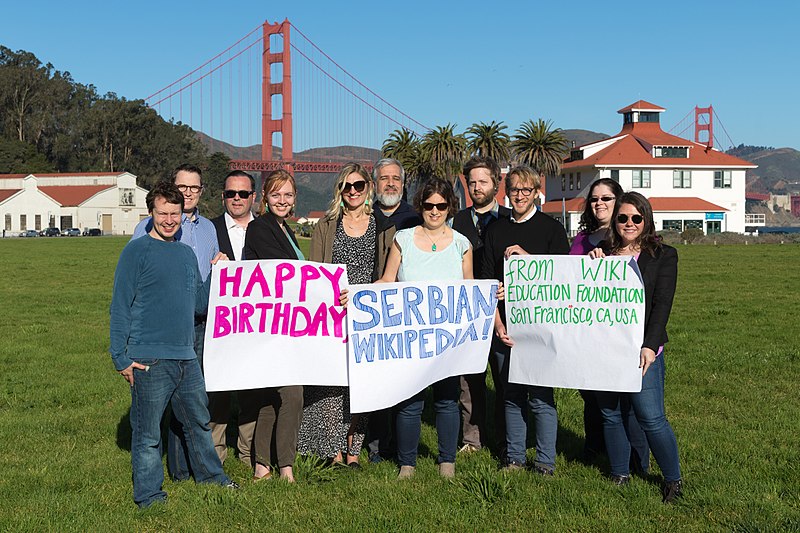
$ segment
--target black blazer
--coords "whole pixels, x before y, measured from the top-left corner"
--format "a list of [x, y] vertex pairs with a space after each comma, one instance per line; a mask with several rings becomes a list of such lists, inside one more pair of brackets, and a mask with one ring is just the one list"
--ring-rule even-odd
[[231, 260], [235, 260], [236, 257], [233, 251], [229, 236], [224, 214], [223, 214], [211, 220], [214, 225], [216, 230], [219, 248], [220, 252], [224, 253]]
[[666, 245], [662, 245], [655, 251], [655, 258], [646, 252], [640, 253], [637, 263], [642, 274], [645, 291], [645, 325], [643, 347], [647, 347], [657, 352], [660, 346], [664, 345], [668, 340], [666, 329], [676, 289], [678, 256], [676, 249]]
[[[467, 208], [457, 212], [453, 219], [452, 228], [468, 238], [473, 248], [473, 275], [475, 279], [480, 279], [483, 261], [483, 240], [479, 237], [476, 226], [473, 220], [471, 208]], [[501, 218], [509, 218], [511, 214], [510, 209], [500, 205], [498, 208], [498, 219], [493, 219], [489, 226]]]
[[[251, 221], [246, 232], [243, 259], [286, 259], [295, 260], [299, 258], [281, 227], [279, 220], [272, 213], [268, 212]], [[290, 238], [297, 246], [297, 241], [289, 225], [284, 225]]]

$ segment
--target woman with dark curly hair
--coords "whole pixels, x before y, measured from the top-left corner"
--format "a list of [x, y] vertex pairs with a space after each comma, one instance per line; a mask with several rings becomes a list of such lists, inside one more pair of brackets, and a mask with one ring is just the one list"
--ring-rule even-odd
[[[398, 231], [386, 265], [386, 270], [381, 280], [385, 282], [404, 281], [458, 280], [473, 278], [471, 245], [468, 239], [448, 226], [447, 221], [454, 216], [458, 208], [457, 201], [451, 183], [438, 178], [431, 178], [419, 188], [414, 199], [415, 210], [422, 216], [423, 224], [412, 228]], [[458, 402], [460, 394], [460, 376], [451, 376], [433, 384], [433, 391], [439, 454], [437, 460], [442, 477], [453, 477], [455, 472], [455, 461], [460, 421]], [[400, 467], [400, 479], [414, 476], [421, 428], [421, 414], [423, 409], [426, 390], [424, 389], [396, 406], [396, 427], [397, 457]]]
[[598, 392], [598, 402], [603, 416], [605, 441], [610, 461], [612, 480], [619, 485], [625, 484], [630, 480], [629, 469], [630, 445], [622, 419], [621, 406], [625, 397], [629, 400], [638, 421], [644, 431], [651, 449], [664, 477], [662, 490], [663, 502], [669, 503], [681, 496], [682, 486], [677, 441], [665, 414], [664, 395], [665, 360], [664, 347], [668, 339], [666, 329], [676, 288], [678, 255], [675, 249], [662, 243], [655, 231], [652, 209], [647, 199], [639, 193], [628, 192], [619, 197], [614, 208], [611, 240], [606, 249], [596, 248], [588, 254], [594, 258], [609, 255], [622, 255], [635, 257], [642, 275], [645, 291], [644, 339], [640, 352], [640, 366], [642, 370], [642, 387], [639, 393]]

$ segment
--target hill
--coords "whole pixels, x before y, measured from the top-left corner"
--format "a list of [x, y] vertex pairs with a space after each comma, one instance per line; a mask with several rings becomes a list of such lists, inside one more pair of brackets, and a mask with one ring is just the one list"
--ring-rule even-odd
[[800, 151], [788, 147], [778, 148], [741, 145], [726, 152], [758, 165], [757, 169], [748, 169], [746, 174], [747, 178], [747, 192], [783, 194], [800, 192]]

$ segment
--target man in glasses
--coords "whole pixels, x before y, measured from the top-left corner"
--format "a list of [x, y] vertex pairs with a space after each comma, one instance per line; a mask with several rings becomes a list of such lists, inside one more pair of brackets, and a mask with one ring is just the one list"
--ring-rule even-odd
[[[499, 218], [508, 218], [511, 211], [496, 201], [501, 173], [500, 167], [493, 159], [475, 156], [468, 160], [463, 169], [472, 206], [458, 212], [453, 219], [453, 229], [470, 239], [473, 249], [473, 269], [475, 279], [481, 279], [482, 260], [484, 251], [484, 238], [487, 228]], [[487, 443], [486, 414], [486, 371], [478, 374], [462, 376], [460, 402], [462, 421], [462, 446], [459, 451], [466, 453], [480, 450], [483, 445]], [[501, 382], [495, 378], [496, 398], [494, 415], [496, 444], [501, 457], [505, 448], [505, 415]], [[490, 357], [493, 377], [499, 374], [495, 357]]]
[[[506, 191], [512, 206], [512, 212], [510, 218], [501, 218], [487, 228], [484, 239], [484, 251], [482, 261], [481, 278], [504, 281], [504, 262], [512, 255], [545, 255], [568, 254], [570, 248], [564, 227], [557, 221], [537, 209], [535, 201], [539, 194], [544, 176], [542, 172], [523, 166], [510, 170], [505, 181]], [[536, 457], [532, 469], [536, 474], [553, 475], [555, 468], [557, 425], [557, 415], [552, 388], [508, 383], [510, 350], [513, 340], [508, 336], [505, 325], [505, 305], [498, 305], [500, 322], [495, 324], [495, 349], [496, 364], [500, 371], [494, 382], [501, 381], [506, 419], [506, 454], [503, 465], [509, 470], [518, 470], [526, 467], [526, 447], [528, 403], [533, 413], [536, 429]]]
[[[220, 250], [232, 260], [242, 260], [244, 243], [247, 227], [254, 218], [252, 209], [255, 198], [255, 179], [245, 172], [237, 170], [229, 173], [224, 180], [222, 199], [225, 212], [211, 221], [215, 227]], [[223, 464], [227, 456], [226, 430], [230, 414], [232, 393], [227, 391], [208, 393], [209, 409], [211, 420], [210, 424], [212, 436], [217, 454]], [[248, 391], [237, 392], [239, 409], [238, 426], [239, 432], [238, 441], [239, 459], [253, 468], [251, 451], [258, 411], [257, 400], [248, 396]]]
[[375, 216], [388, 219], [398, 230], [410, 228], [422, 224], [422, 220], [410, 204], [403, 200], [405, 173], [400, 161], [390, 158], [384, 158], [377, 162], [373, 170], [373, 179], [375, 183]]
[[[171, 180], [182, 194], [184, 201], [181, 218], [180, 226], [175, 235], [176, 240], [190, 246], [196, 256], [198, 265], [203, 281], [208, 277], [211, 271], [211, 261], [219, 252], [216, 230], [213, 223], [208, 219], [200, 215], [197, 205], [203, 192], [202, 171], [199, 167], [189, 164], [182, 164], [171, 173]], [[170, 476], [175, 480], [185, 480], [191, 476], [187, 459], [188, 448], [183, 435], [183, 431], [175, 416], [171, 416], [167, 444], [167, 463]], [[201, 369], [206, 319], [206, 315], [196, 315], [195, 320], [195, 350]], [[138, 224], [134, 231], [132, 240], [147, 235], [153, 228], [153, 217], [147, 217]]]

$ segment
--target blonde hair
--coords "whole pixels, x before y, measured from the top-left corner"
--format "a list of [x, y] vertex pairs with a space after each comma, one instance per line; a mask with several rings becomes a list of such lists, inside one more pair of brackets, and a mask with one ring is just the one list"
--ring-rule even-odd
[[351, 174], [355, 173], [362, 177], [366, 182], [366, 187], [363, 194], [367, 197], [362, 207], [363, 211], [366, 216], [372, 214], [372, 207], [370, 201], [373, 189], [373, 183], [369, 173], [364, 166], [358, 163], [351, 162], [344, 165], [339, 173], [334, 186], [334, 191], [333, 198], [326, 213], [327, 218], [337, 220], [343, 213], [343, 198], [342, 191], [347, 178]]
[[[267, 198], [268, 194], [281, 188], [284, 184], [288, 182], [290, 183], [295, 194], [297, 193], [296, 184], [293, 176], [287, 171], [283, 169], [279, 169], [268, 174], [264, 181], [262, 188], [262, 196], [257, 213], [259, 215], [263, 215], [267, 210]], [[294, 207], [293, 205], [290, 215], [294, 213]]]
[[542, 185], [541, 179], [542, 173], [528, 166], [517, 166], [509, 171], [505, 178], [505, 188], [507, 192], [511, 186], [511, 177], [515, 175], [525, 182], [531, 184], [535, 190], [540, 190]]

